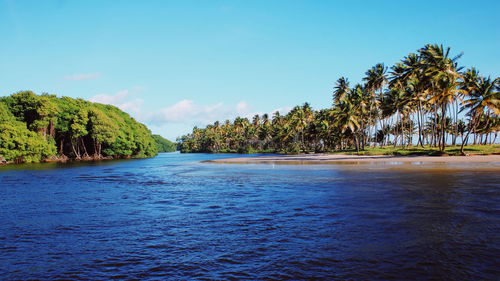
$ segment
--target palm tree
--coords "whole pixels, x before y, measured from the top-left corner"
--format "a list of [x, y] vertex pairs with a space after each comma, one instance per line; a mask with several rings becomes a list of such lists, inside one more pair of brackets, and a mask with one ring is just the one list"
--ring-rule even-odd
[[[265, 149], [273, 149], [277, 151], [306, 151], [313, 148], [317, 151], [324, 151], [330, 149], [342, 149], [355, 146], [357, 151], [364, 149], [367, 142], [373, 140], [383, 145], [387, 143], [405, 146], [412, 143], [415, 132], [414, 124], [418, 125], [418, 145], [433, 145], [444, 151], [449, 133], [454, 136], [451, 141], [454, 145], [460, 135], [462, 142], [461, 152], [471, 133], [475, 136], [474, 141], [483, 144], [495, 141], [499, 126], [499, 102], [500, 78], [493, 79], [481, 77], [474, 68], [462, 73], [456, 62], [461, 55], [450, 58], [450, 48], [445, 48], [441, 45], [426, 45], [415, 53], [411, 53], [390, 68], [390, 79], [386, 77], [387, 68], [381, 63], [374, 66], [365, 72], [364, 85], [358, 84], [350, 89], [348, 79], [344, 77], [337, 79], [333, 94], [333, 107], [315, 112], [308, 104], [297, 106], [286, 115], [275, 114], [271, 121], [268, 115], [255, 115], [251, 122], [245, 118], [238, 117], [232, 122], [228, 120], [222, 125], [217, 122], [202, 129], [194, 128], [192, 133], [180, 138], [184, 150], [196, 152], [209, 151], [219, 151], [223, 149], [238, 150], [242, 148]], [[463, 99], [461, 110], [469, 120], [468, 124], [459, 119], [459, 103]], [[376, 130], [379, 121], [381, 130]]]
[[498, 85], [500, 79], [491, 80], [490, 76], [487, 78], [479, 76], [477, 71], [474, 69], [470, 69], [465, 73], [462, 85], [462, 88], [467, 98], [463, 103], [462, 111], [467, 108], [470, 111], [466, 114], [470, 117], [469, 129], [465, 137], [462, 142], [460, 153], [464, 154], [464, 146], [468, 139], [470, 133], [475, 131], [482, 116], [491, 111], [498, 116], [500, 113], [500, 94]]
[[360, 127], [360, 123], [361, 117], [359, 114], [359, 109], [361, 105], [354, 103], [351, 99], [347, 99], [336, 106], [332, 109], [336, 124], [340, 129], [343, 134], [349, 129], [352, 134], [354, 139], [354, 144], [357, 152], [359, 155], [359, 148], [358, 131]]
[[423, 112], [426, 100], [427, 89], [428, 87], [427, 82], [424, 76], [424, 70], [422, 66], [422, 61], [421, 57], [414, 53], [410, 53], [408, 56], [403, 59], [402, 64], [404, 69], [404, 73], [403, 78], [408, 85], [408, 94], [412, 100], [413, 106], [411, 107], [416, 107], [418, 130], [419, 136], [417, 146], [420, 145], [423, 147], [422, 133], [422, 129], [424, 120]]
[[[401, 89], [398, 85], [394, 85], [390, 89], [386, 94], [385, 99], [388, 105], [393, 111], [397, 118], [396, 123], [399, 127], [395, 132], [401, 134], [401, 144], [403, 141], [403, 135], [404, 129], [403, 127], [405, 116], [407, 116], [410, 110], [410, 100], [408, 96], [403, 89]], [[395, 135], [394, 146], [398, 145], [396, 141], [399, 136]]]
[[318, 135], [318, 142], [321, 146], [321, 150], [324, 151], [331, 147], [334, 143], [335, 139], [332, 137], [337, 136], [338, 138], [338, 134], [332, 134], [333, 125], [330, 118], [331, 116], [331, 109], [323, 109], [318, 112], [314, 121], [314, 126], [315, 130]]
[[419, 52], [422, 58], [422, 65], [424, 69], [424, 76], [429, 83], [431, 93], [429, 100], [430, 104], [435, 104], [441, 113], [441, 130], [440, 151], [444, 151], [445, 147], [445, 123], [446, 111], [449, 103], [450, 103], [463, 91], [457, 87], [460, 85], [458, 80], [461, 76], [458, 71], [461, 69], [457, 66], [456, 60], [462, 56], [461, 54], [453, 58], [449, 58], [450, 48], [445, 48], [441, 45], [433, 44], [435, 45], [430, 44], [419, 50]]
[[[372, 112], [374, 113], [374, 117], [375, 133], [377, 130], [377, 122], [379, 113], [378, 108], [378, 102], [380, 99], [380, 97], [383, 97], [382, 92], [383, 87], [389, 82], [386, 76], [387, 68], [383, 63], [379, 63], [364, 73], [366, 75], [363, 79], [366, 83], [365, 87], [368, 93], [370, 94], [369, 99], [369, 119], [371, 119]], [[371, 135], [371, 133], [368, 134]]]
[[268, 149], [270, 136], [271, 136], [271, 123], [269, 119], [269, 115], [266, 113], [267, 114], [263, 114], [261, 124], [258, 131], [258, 139], [262, 142], [262, 146], [264, 149]]
[[249, 120], [246, 118], [236, 117], [236, 118], [233, 123], [234, 132], [235, 136], [235, 140], [238, 144], [238, 147], [242, 147], [246, 145], [247, 139], [246, 137], [247, 133], [247, 128], [250, 124]]
[[352, 105], [352, 109], [355, 110], [354, 114], [357, 114], [359, 118], [360, 126], [359, 130], [361, 134], [361, 147], [364, 151], [366, 141], [365, 140], [365, 135], [366, 137], [365, 131], [366, 127], [370, 125], [370, 120], [368, 120], [369, 112], [370, 114], [369, 107], [371, 97], [364, 86], [360, 84], [356, 84], [353, 89], [350, 90], [348, 96], [345, 101], [347, 103]]
[[348, 94], [349, 94], [349, 82], [347, 78], [343, 77], [342, 77], [337, 80], [336, 85], [334, 88], [333, 97], [333, 104], [338, 104], [346, 99]]
[[292, 131], [290, 132], [295, 136], [299, 136], [301, 140], [301, 144], [302, 150], [306, 151], [305, 135], [305, 131], [314, 118], [314, 114], [309, 104], [305, 103], [302, 107], [297, 106], [291, 110], [290, 115], [290, 119]]

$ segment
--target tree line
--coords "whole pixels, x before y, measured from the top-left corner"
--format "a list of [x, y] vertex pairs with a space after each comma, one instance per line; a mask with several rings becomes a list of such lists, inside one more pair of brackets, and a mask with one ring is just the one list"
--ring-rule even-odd
[[135, 120], [126, 113], [114, 106], [94, 103], [80, 99], [65, 97], [58, 98], [54, 95], [45, 94], [37, 95], [30, 91], [22, 91], [0, 99], [0, 157], [6, 161], [18, 163], [27, 162], [38, 162], [45, 159], [57, 161], [63, 161], [68, 159], [85, 160], [109, 158], [150, 157], [155, 156], [160, 149], [167, 150], [162, 144], [158, 144], [148, 128]]
[[152, 136], [156, 143], [158, 152], [173, 152], [177, 150], [177, 144], [169, 140], [162, 137], [161, 135], [153, 134]]
[[317, 111], [312, 109], [308, 103], [295, 107], [284, 116], [277, 112], [271, 117], [267, 114], [255, 115], [252, 119], [237, 117], [234, 121], [216, 122], [203, 128], [194, 128], [191, 133], [178, 138], [182, 152], [277, 152], [292, 153], [313, 151], [320, 152], [352, 149], [358, 151], [363, 150], [368, 146], [432, 146], [444, 151], [447, 144], [460, 145], [462, 154], [472, 135], [474, 144], [495, 143], [500, 126], [499, 118], [500, 110], [500, 78], [483, 77], [475, 67], [465, 69], [457, 64], [462, 54], [452, 56], [449, 49], [437, 44], [429, 44], [411, 53], [389, 68], [382, 63], [377, 64], [366, 71], [362, 82], [351, 86], [347, 77], [339, 77], [334, 87], [331, 107]]

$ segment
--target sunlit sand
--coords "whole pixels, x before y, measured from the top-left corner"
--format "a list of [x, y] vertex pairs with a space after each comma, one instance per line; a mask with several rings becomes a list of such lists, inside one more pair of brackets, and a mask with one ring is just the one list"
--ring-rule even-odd
[[323, 154], [304, 154], [300, 155], [277, 155], [267, 156], [245, 157], [237, 157], [212, 160], [209, 162], [224, 163], [243, 163], [256, 164], [265, 163], [288, 164], [329, 164], [352, 163], [367, 163], [374, 162], [397, 163], [410, 163], [414, 162], [423, 163], [500, 163], [500, 155], [462, 156], [399, 156], [377, 155], [373, 156], [363, 155], [324, 154]]

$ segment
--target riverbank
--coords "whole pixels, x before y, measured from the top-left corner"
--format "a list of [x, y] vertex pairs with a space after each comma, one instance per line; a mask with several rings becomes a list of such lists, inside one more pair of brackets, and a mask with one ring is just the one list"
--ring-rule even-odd
[[48, 158], [43, 159], [39, 161], [26, 162], [18, 161], [8, 161], [4, 158], [0, 156], [0, 166], [7, 165], [29, 164], [48, 163], [62, 163], [83, 162], [102, 161], [109, 160], [128, 159], [132, 159], [135, 157], [125, 156], [85, 156], [78, 159], [74, 158], [70, 158], [64, 155], [62, 156], [52, 156]]
[[[379, 155], [402, 156], [462, 156], [460, 145], [450, 145], [445, 148], [444, 152], [440, 152], [439, 149], [433, 146], [428, 146], [422, 147], [418, 146], [396, 147], [392, 146], [376, 147], [368, 147], [364, 150], [357, 152], [354, 150], [350, 150], [331, 152], [332, 154], [367, 155], [373, 155], [371, 156]], [[490, 144], [488, 145], [469, 145], [464, 147], [464, 153], [468, 155], [500, 155], [500, 144]]]
[[401, 156], [379, 155], [360, 155], [338, 154], [301, 154], [299, 155], [277, 155], [267, 156], [245, 157], [239, 157], [211, 160], [207, 162], [216, 163], [264, 164], [272, 163], [277, 164], [329, 164], [352, 163], [387, 162], [410, 163], [414, 162], [425, 163], [500, 163], [500, 155], [486, 155], [464, 156]]

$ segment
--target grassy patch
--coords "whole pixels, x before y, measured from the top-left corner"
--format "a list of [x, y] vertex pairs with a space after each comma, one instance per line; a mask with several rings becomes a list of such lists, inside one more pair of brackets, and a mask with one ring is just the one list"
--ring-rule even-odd
[[[438, 148], [434, 147], [423, 147], [410, 146], [405, 148], [399, 147], [388, 146], [384, 147], [371, 147], [366, 149], [359, 152], [359, 155], [398, 155], [402, 156], [411, 155], [427, 155], [431, 156], [450, 155], [460, 155], [460, 146], [450, 146], [446, 147], [444, 153], [440, 152]], [[500, 154], [500, 144], [495, 144], [491, 145], [473, 145], [465, 146], [464, 151], [468, 154], [481, 155]], [[328, 152], [334, 154], [346, 154], [355, 155], [358, 153], [354, 150], [345, 150], [341, 151]]]

